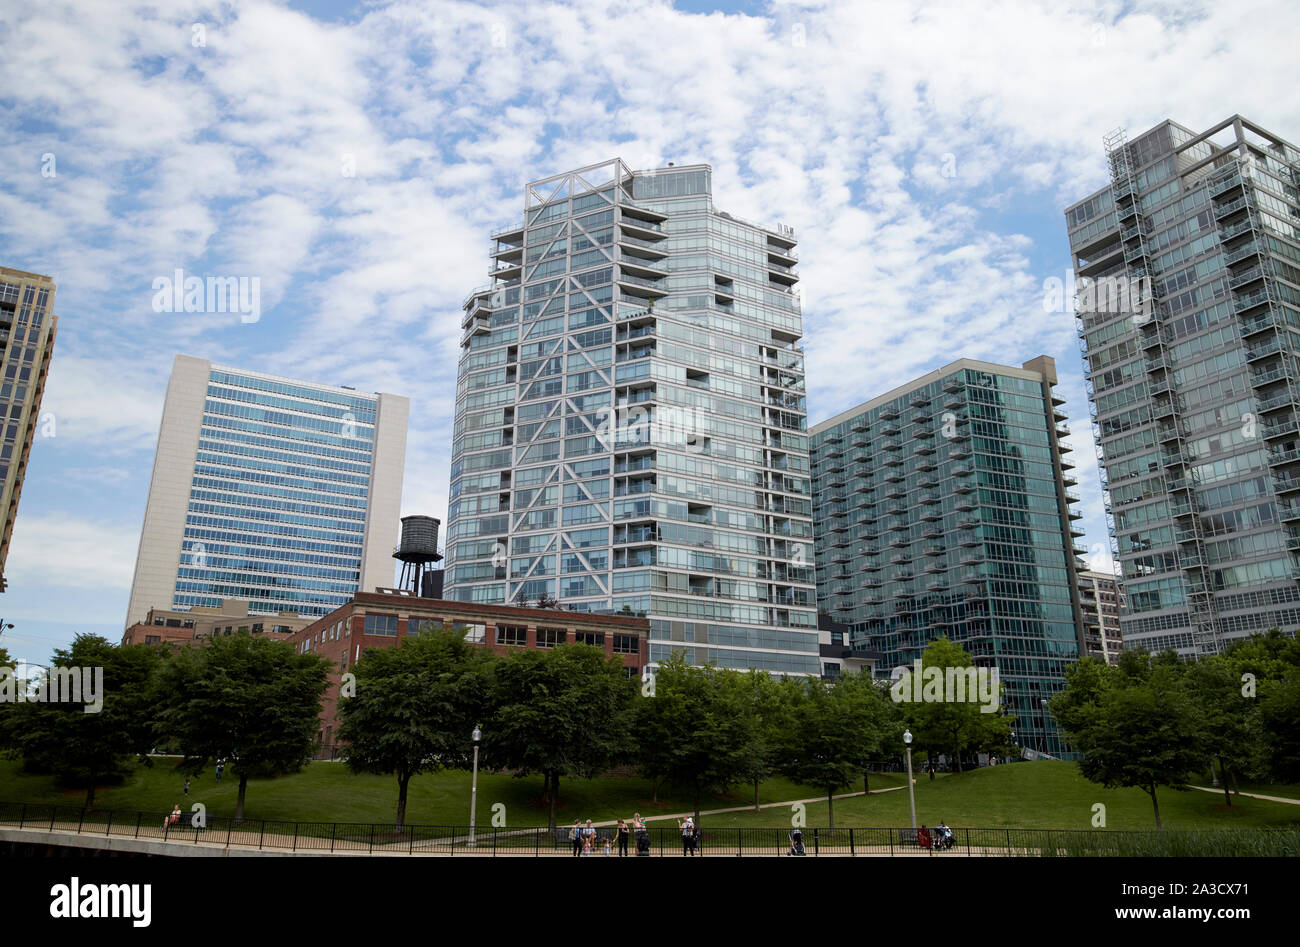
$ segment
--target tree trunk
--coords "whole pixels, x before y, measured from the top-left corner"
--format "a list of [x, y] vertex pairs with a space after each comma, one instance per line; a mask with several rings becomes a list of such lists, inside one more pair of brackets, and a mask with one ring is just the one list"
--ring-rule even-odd
[[699, 825], [700, 815], [700, 800], [701, 792], [697, 785], [695, 793], [694, 812], [694, 820], [696, 825]]
[[866, 770], [863, 771], [864, 785], [864, 795], [869, 795], [870, 792], [869, 787], [869, 772]]
[[658, 800], [657, 795], [660, 781], [658, 777], [655, 777], [652, 781], [652, 802], [657, 804]]
[[956, 774], [961, 775], [963, 771], [962, 768], [962, 763], [959, 751], [953, 754], [956, 761]]
[[94, 773], [90, 774], [85, 806], [88, 809], [92, 807], [95, 799], [96, 777]]
[[833, 789], [828, 791], [828, 832], [833, 834], [834, 827], [833, 814]]
[[558, 797], [559, 773], [547, 773], [550, 784], [549, 819], [549, 828], [553, 831], [556, 826], [556, 806]]
[[754, 780], [754, 811], [757, 812], [761, 811], [759, 790], [760, 780], [756, 778]]
[[1229, 772], [1232, 785], [1232, 792], [1235, 794], [1239, 794], [1239, 790], [1235, 770]]
[[1220, 772], [1222, 781], [1226, 804], [1230, 807], [1232, 806], [1231, 795], [1229, 791], [1228, 778], [1228, 772], [1222, 757], [1219, 757]]
[[544, 780], [542, 790], [542, 799], [549, 802], [551, 797], [550, 782], [550, 773], [546, 772], [544, 775]]
[[404, 829], [404, 825], [407, 801], [407, 793], [411, 773], [402, 773], [398, 775], [399, 789], [399, 796], [396, 815], [395, 830], [396, 834], [401, 834]]
[[236, 821], [242, 821], [244, 817], [245, 799], [248, 776], [241, 772], [239, 784], [235, 816]]
[[1162, 826], [1156, 793], [1156, 788], [1153, 784], [1148, 791], [1153, 803], [1157, 830], [1162, 830]]

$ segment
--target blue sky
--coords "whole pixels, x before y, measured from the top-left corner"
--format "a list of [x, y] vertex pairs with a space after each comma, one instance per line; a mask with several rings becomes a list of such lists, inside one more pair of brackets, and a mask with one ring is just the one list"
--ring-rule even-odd
[[[1134, 134], [1168, 117], [1198, 129], [1238, 112], [1293, 140], [1300, 138], [1300, 100], [1291, 73], [1298, 12], [1293, 3], [709, 3], [617, 0], [534, 3], [393, 2], [46, 3], [0, 12], [0, 264], [54, 276], [61, 327], [43, 409], [55, 416], [54, 434], [35, 443], [14, 534], [0, 616], [17, 627], [0, 639], [16, 657], [39, 661], [79, 631], [121, 635], [167, 375], [176, 352], [326, 383], [407, 394], [412, 400], [403, 511], [445, 516], [460, 301], [487, 278], [487, 233], [520, 217], [524, 182], [617, 155], [638, 169], [671, 161], [711, 163], [718, 207], [743, 218], [794, 226], [800, 243], [810, 413], [813, 423], [961, 356], [1018, 364], [1043, 352], [1056, 357], [1071, 420], [1089, 546], [1103, 557], [1107, 542], [1072, 317], [1043, 309], [1044, 282], [1070, 269], [1062, 209], [1105, 183], [1101, 136], [1121, 124]], [[152, 281], [179, 268], [199, 276], [258, 276], [262, 318], [152, 311]]]

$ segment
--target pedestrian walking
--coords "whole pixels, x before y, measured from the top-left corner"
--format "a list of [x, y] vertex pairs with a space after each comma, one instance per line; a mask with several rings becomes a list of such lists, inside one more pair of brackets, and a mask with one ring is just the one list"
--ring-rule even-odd
[[630, 832], [629, 828], [624, 819], [620, 818], [617, 825], [617, 833], [619, 857], [625, 857], [628, 853], [628, 847]]
[[683, 856], [693, 856], [695, 852], [695, 836], [696, 828], [692, 817], [688, 817], [684, 820], [679, 820], [679, 829], [681, 833], [683, 848]]
[[222, 780], [225, 765], [224, 760], [219, 760], [216, 765], [215, 770], [215, 777], [218, 782]]
[[187, 777], [184, 784], [184, 794], [188, 796], [190, 789], [190, 779]]

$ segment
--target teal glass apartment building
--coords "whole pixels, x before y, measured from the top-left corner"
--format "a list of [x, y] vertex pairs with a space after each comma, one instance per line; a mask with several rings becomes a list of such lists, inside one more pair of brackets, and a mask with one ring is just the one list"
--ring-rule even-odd
[[528, 184], [523, 223], [491, 235], [492, 283], [471, 293], [464, 305], [446, 544], [446, 597], [462, 601], [517, 605], [553, 598], [572, 611], [643, 613], [651, 619], [650, 662], [679, 649], [694, 663], [814, 675], [819, 673], [803, 355], [794, 234], [737, 219], [713, 207], [710, 167], [697, 165], [634, 172], [617, 159]]
[[349, 600], [357, 592], [392, 585], [404, 463], [408, 400], [398, 395], [372, 394], [215, 365], [203, 359], [177, 355], [167, 393], [129, 606], [128, 624], [142, 620], [150, 608], [179, 609], [220, 606], [223, 599], [248, 600], [252, 614], [323, 615]]
[[[1172, 648], [1185, 657], [1217, 653], [1233, 639], [1275, 628], [1293, 631], [1300, 623], [1300, 313], [1300, 150], [1238, 115], [1199, 133], [1168, 120], [1131, 140], [1120, 131], [1106, 138], [1112, 183], [1065, 211], [1080, 294], [1077, 321], [1108, 499], [1107, 510], [1126, 597], [1120, 623], [1125, 647], [1154, 652]], [[1137, 287], [1126, 307], [1115, 287]]]
[[1042, 355], [1019, 368], [961, 359], [811, 428], [818, 601], [832, 619], [849, 625], [853, 648], [883, 652], [879, 675], [919, 659], [929, 643], [942, 635], [962, 645], [980, 666], [998, 667], [1007, 712], [1016, 715], [1016, 738], [1021, 748], [1058, 757], [1070, 753], [1043, 703], [1063, 687], [1065, 668], [1078, 659], [1085, 636], [1076, 575], [1075, 520], [1072, 465], [1060, 440], [1067, 432], [1052, 358]]

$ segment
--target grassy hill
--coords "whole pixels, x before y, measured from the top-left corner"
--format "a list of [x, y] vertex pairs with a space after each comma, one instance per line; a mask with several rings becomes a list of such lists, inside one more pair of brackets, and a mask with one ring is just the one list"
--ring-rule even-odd
[[[941, 776], [932, 782], [919, 775], [916, 788], [917, 822], [932, 825], [943, 819], [947, 824], [977, 827], [1092, 828], [1093, 804], [1100, 803], [1106, 806], [1106, 829], [1155, 829], [1154, 816], [1149, 796], [1139, 789], [1106, 789], [1081, 777], [1074, 762], [1039, 761], [983, 768], [960, 775]], [[1300, 823], [1300, 805], [1289, 805], [1235, 796], [1230, 810], [1221, 794], [1160, 788], [1157, 792], [1163, 824], [1168, 829], [1277, 826]], [[906, 790], [837, 801], [835, 805], [836, 824], [866, 826], [907, 825], [911, 818]], [[730, 814], [710, 817], [710, 825], [752, 826], [777, 824], [775, 809], [761, 814]], [[808, 825], [826, 825], [826, 804], [808, 805]], [[1295, 787], [1274, 786], [1258, 791], [1289, 798], [1300, 798]]]
[[[1105, 804], [1107, 829], [1147, 829], [1155, 827], [1149, 798], [1138, 789], [1108, 790], [1082, 779], [1073, 763], [1042, 761], [981, 769], [958, 776], [945, 774], [930, 782], [923, 774], [916, 783], [917, 821], [932, 825], [942, 819], [952, 826], [1054, 828], [1092, 828], [1093, 804]], [[395, 778], [351, 775], [341, 763], [317, 762], [299, 774], [248, 784], [247, 818], [301, 821], [382, 823], [393, 819], [396, 800]], [[97, 790], [96, 808], [161, 812], [202, 801], [214, 816], [233, 816], [237, 782], [229, 775], [219, 784], [210, 771], [193, 781], [189, 797], [184, 796], [175, 758], [155, 758], [151, 767], [140, 766], [120, 785]], [[565, 824], [576, 818], [604, 821], [640, 812], [648, 817], [691, 810], [691, 799], [663, 788], [654, 804], [649, 781], [632, 776], [562, 781], [558, 817]], [[1300, 806], [1236, 797], [1230, 810], [1220, 794], [1160, 789], [1159, 797], [1164, 825], [1170, 829], [1280, 826], [1300, 823]], [[407, 818], [415, 824], [467, 824], [471, 774], [457, 771], [415, 777], [411, 783]], [[541, 776], [521, 778], [480, 773], [477, 818], [480, 825], [489, 824], [494, 803], [503, 803], [509, 826], [545, 825], [547, 812], [540, 796]], [[910, 820], [906, 788], [895, 791], [835, 801], [835, 821], [839, 825], [906, 826]], [[19, 774], [17, 762], [0, 759], [0, 802], [27, 802], [81, 806], [84, 792], [59, 788], [50, 777]], [[708, 816], [712, 826], [788, 826], [791, 811], [781, 807], [752, 812]], [[762, 785], [760, 797], [764, 803], [822, 797], [818, 790], [775, 778]], [[704, 810], [752, 804], [752, 787], [736, 787], [731, 794], [702, 800]], [[904, 774], [872, 775], [871, 789], [906, 786]], [[807, 825], [826, 825], [825, 801], [807, 804]], [[1265, 794], [1300, 799], [1300, 786], [1258, 787]]]

